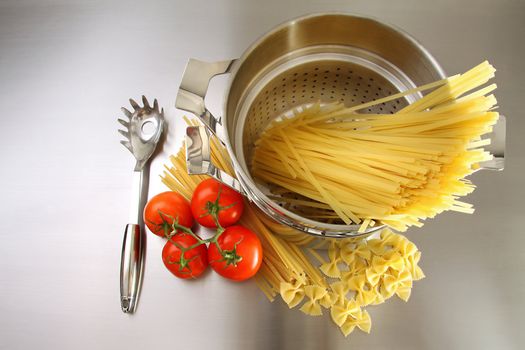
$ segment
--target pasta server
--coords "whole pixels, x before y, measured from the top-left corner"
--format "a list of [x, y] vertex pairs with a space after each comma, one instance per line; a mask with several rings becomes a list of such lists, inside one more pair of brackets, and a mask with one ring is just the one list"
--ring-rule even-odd
[[147, 197], [149, 177], [149, 160], [157, 147], [164, 128], [164, 110], [160, 110], [156, 98], [151, 108], [145, 96], [142, 95], [143, 107], [139, 106], [133, 99], [128, 100], [133, 108], [133, 113], [123, 107], [121, 109], [128, 120], [118, 119], [119, 123], [126, 129], [117, 131], [126, 138], [120, 141], [132, 154], [136, 160], [133, 175], [132, 202], [130, 209], [129, 220], [125, 230], [121, 256], [120, 283], [121, 309], [125, 313], [134, 313], [137, 304], [142, 280], [145, 252], [145, 237], [143, 225], [142, 214]]

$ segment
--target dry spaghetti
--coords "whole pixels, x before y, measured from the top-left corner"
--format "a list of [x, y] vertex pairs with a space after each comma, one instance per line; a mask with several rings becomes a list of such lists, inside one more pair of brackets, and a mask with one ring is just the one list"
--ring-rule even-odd
[[[348, 224], [361, 224], [361, 231], [379, 221], [404, 232], [409, 226], [422, 226], [422, 221], [446, 210], [473, 213], [472, 205], [459, 201], [459, 197], [467, 195], [474, 190], [474, 185], [464, 178], [479, 168], [479, 163], [491, 159], [491, 155], [483, 149], [491, 140], [480, 138], [491, 131], [499, 116], [494, 110], [497, 100], [490, 93], [496, 88], [495, 84], [479, 88], [494, 76], [495, 69], [486, 61], [465, 73], [416, 89], [357, 106], [347, 108], [340, 104], [321, 105], [317, 103], [295, 112], [293, 117], [273, 121], [257, 141], [252, 164], [252, 174], [261, 182], [272, 185], [276, 199], [311, 219], [330, 220], [339, 219]], [[401, 95], [434, 87], [432, 92], [394, 114], [359, 114], [356, 112], [371, 105], [397, 98]]]

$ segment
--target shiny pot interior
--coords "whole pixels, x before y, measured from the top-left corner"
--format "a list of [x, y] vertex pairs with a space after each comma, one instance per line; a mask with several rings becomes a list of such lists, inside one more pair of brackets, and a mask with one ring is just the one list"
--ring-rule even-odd
[[[328, 236], [348, 236], [357, 235], [357, 225], [345, 225], [329, 224], [307, 219], [281, 207], [279, 203], [268, 198], [266, 185], [254, 182], [249, 169], [255, 141], [272, 120], [288, 114], [293, 108], [318, 101], [324, 103], [340, 101], [347, 106], [355, 105], [444, 78], [443, 72], [431, 55], [409, 35], [373, 19], [338, 13], [310, 15], [290, 21], [269, 32], [253, 44], [233, 66], [226, 98], [225, 112], [222, 122], [226, 130], [226, 143], [240, 183], [247, 194], [264, 212], [280, 222], [312, 234]], [[421, 96], [411, 95], [405, 98], [377, 106], [361, 112], [392, 113]]]

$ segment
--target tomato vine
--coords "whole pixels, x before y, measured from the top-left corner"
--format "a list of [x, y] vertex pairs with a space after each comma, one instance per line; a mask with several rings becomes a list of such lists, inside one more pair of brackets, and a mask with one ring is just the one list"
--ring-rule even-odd
[[[228, 250], [222, 248], [218, 242], [219, 237], [224, 233], [225, 229], [219, 222], [219, 214], [221, 210], [225, 210], [236, 204], [231, 204], [227, 206], [220, 206], [219, 202], [220, 196], [220, 189], [217, 198], [214, 202], [208, 201], [206, 204], [206, 214], [211, 216], [217, 227], [213, 236], [207, 239], [203, 239], [193, 232], [191, 228], [179, 224], [178, 219], [160, 211], [157, 211], [163, 222], [162, 225], [165, 237], [182, 252], [178, 261], [170, 261], [169, 264], [178, 264], [181, 272], [186, 266], [191, 271], [191, 266], [189, 266], [190, 259], [185, 259], [185, 253], [190, 250], [204, 244], [214, 244], [217, 248], [222, 258], [220, 261], [224, 261], [226, 266], [231, 265], [236, 266], [243, 258], [237, 252], [237, 246], [242, 240], [242, 239], [235, 243], [233, 249]], [[172, 239], [175, 234], [180, 232], [191, 236], [198, 242], [188, 247], [183, 247]], [[165, 219], [169, 219], [173, 222], [171, 224]], [[169, 228], [171, 228], [171, 232], [169, 232]]]

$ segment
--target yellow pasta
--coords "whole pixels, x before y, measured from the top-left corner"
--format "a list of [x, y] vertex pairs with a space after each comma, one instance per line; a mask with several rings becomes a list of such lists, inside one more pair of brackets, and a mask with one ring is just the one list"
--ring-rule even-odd
[[331, 309], [331, 316], [333, 321], [340, 327], [346, 322], [349, 317], [353, 318], [357, 318], [357, 316], [361, 313], [361, 309], [355, 300], [349, 300], [345, 299], [343, 302], [333, 305]]
[[334, 241], [332, 241], [330, 246], [328, 250], [329, 261], [323, 264], [318, 268], [327, 276], [333, 278], [337, 278], [341, 276], [341, 273], [338, 266], [342, 259], [339, 254], [338, 249], [339, 249]]
[[[271, 302], [278, 294], [289, 308], [299, 307], [302, 312], [312, 316], [321, 315], [323, 308], [329, 309], [332, 319], [340, 328], [345, 337], [357, 328], [365, 332], [370, 332], [371, 322], [370, 316], [364, 308], [368, 305], [376, 305], [395, 295], [405, 300], [410, 296], [412, 281], [423, 278], [424, 274], [418, 265], [421, 255], [414, 244], [404, 237], [384, 229], [379, 237], [366, 241], [356, 241], [352, 239], [327, 239], [313, 245], [313, 237], [276, 223], [259, 212], [253, 205], [246, 203], [245, 214], [242, 219], [241, 224], [246, 226], [258, 234], [262, 242], [264, 254], [261, 268], [255, 278], [255, 282]], [[166, 166], [162, 180], [170, 189], [176, 191], [189, 199], [197, 183], [208, 177], [204, 176], [188, 175], [186, 168], [185, 153], [183, 147], [178, 154], [170, 157], [171, 166]], [[212, 138], [212, 161], [233, 176], [233, 172], [227, 154], [222, 146]], [[326, 210], [328, 206], [322, 203], [310, 207], [316, 210]], [[375, 286], [366, 277], [373, 270]], [[303, 169], [293, 169], [298, 174], [303, 173]], [[187, 120], [188, 125], [194, 125], [193, 121]], [[370, 219], [365, 225], [374, 224]], [[304, 113], [302, 117], [308, 117], [308, 113]], [[287, 196], [288, 192], [279, 192]]]
[[323, 287], [312, 285], [304, 287], [305, 295], [309, 300], [304, 303], [300, 310], [305, 313], [312, 316], [318, 316], [322, 315], [322, 311], [321, 307], [320, 302], [327, 294], [327, 290], [322, 288]]
[[[352, 107], [345, 107], [339, 103], [322, 106], [318, 103], [298, 111], [291, 118], [274, 120], [257, 141], [252, 160], [252, 175], [261, 182], [273, 185], [274, 200], [282, 202], [300, 214], [318, 220], [333, 220], [335, 214], [343, 224], [360, 224], [358, 232], [364, 232], [373, 224], [380, 222], [402, 232], [410, 226], [421, 226], [423, 220], [448, 210], [471, 214], [475, 209], [457, 199], [474, 191], [474, 185], [464, 178], [479, 168], [479, 163], [491, 159], [491, 155], [482, 148], [491, 142], [480, 137], [491, 131], [500, 116], [494, 111], [497, 101], [490, 93], [496, 88], [495, 84], [480, 87], [494, 76], [495, 69], [486, 61], [467, 72], [430, 85], [436, 89], [395, 114], [357, 114], [358, 111], [385, 100], [375, 101]], [[333, 210], [317, 214], [309, 208], [327, 209]], [[300, 197], [290, 199], [290, 192]], [[398, 99], [407, 92], [394, 95]]]
[[298, 282], [294, 283], [282, 282], [280, 285], [280, 292], [281, 296], [287, 305], [292, 308], [298, 305], [303, 299], [305, 295], [304, 286], [303, 284]]
[[329, 285], [332, 292], [331, 297], [333, 305], [340, 305], [344, 304], [347, 295], [349, 291], [348, 285], [340, 280]]

